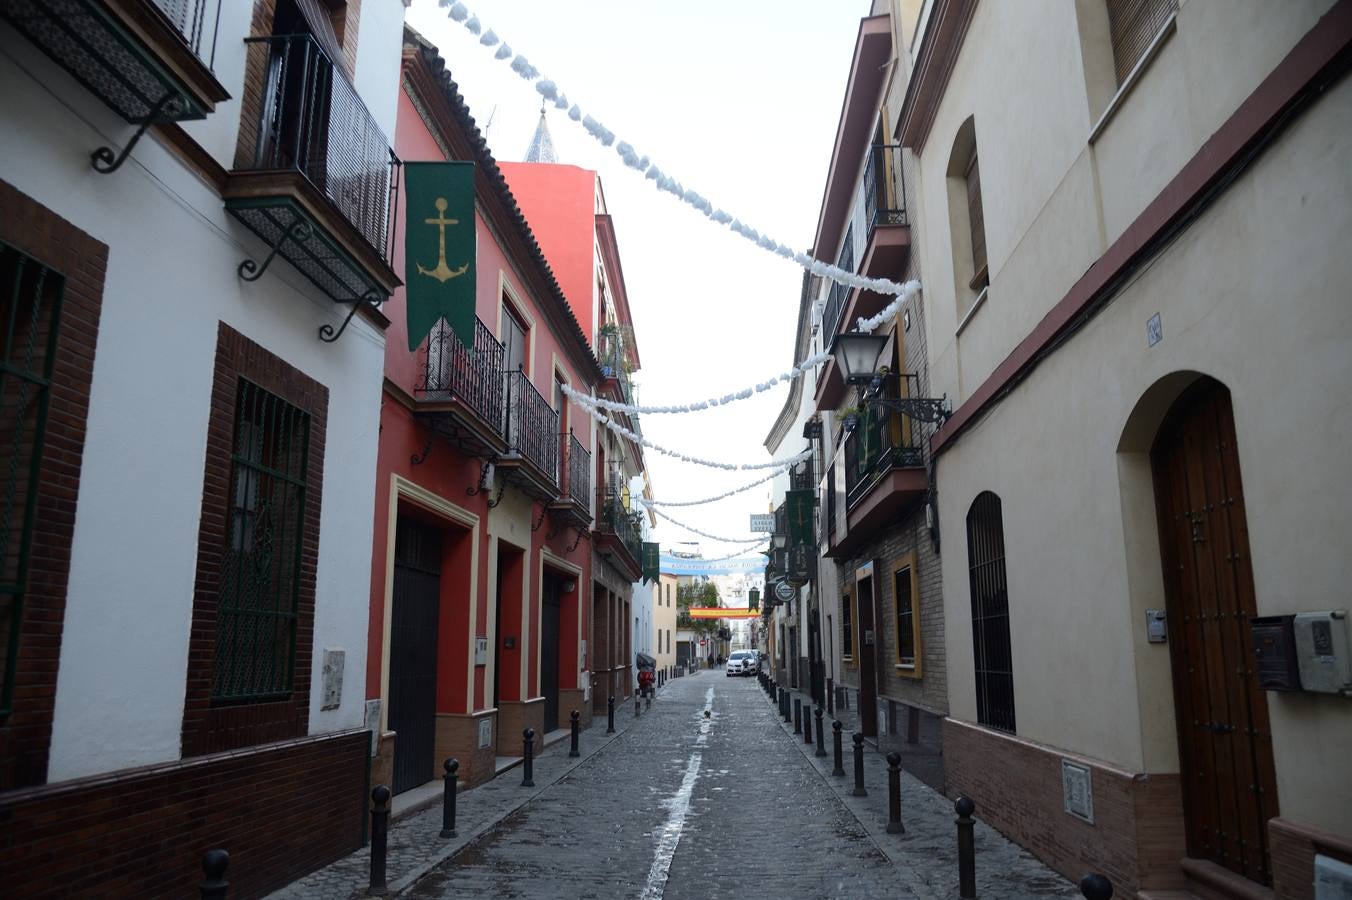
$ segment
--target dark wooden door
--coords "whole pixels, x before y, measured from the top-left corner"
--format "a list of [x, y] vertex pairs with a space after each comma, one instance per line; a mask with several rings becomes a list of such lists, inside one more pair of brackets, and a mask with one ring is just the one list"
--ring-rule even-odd
[[540, 687], [544, 700], [544, 719], [543, 730], [546, 734], [558, 728], [559, 696], [559, 639], [561, 612], [560, 583], [556, 578], [546, 575], [543, 584], [541, 638]]
[[1266, 696], [1256, 685], [1250, 623], [1256, 609], [1244, 505], [1229, 390], [1214, 380], [1204, 379], [1179, 398], [1162, 427], [1152, 454], [1166, 596], [1189, 856], [1208, 859], [1261, 883], [1271, 884], [1266, 821], [1279, 813]]
[[437, 661], [436, 655], [439, 612], [441, 537], [439, 530], [401, 519], [397, 525], [391, 620], [389, 690], [389, 727], [396, 732], [394, 762], [393, 790], [396, 794], [422, 784], [434, 777], [435, 706]]
[[870, 576], [858, 580], [856, 589], [859, 644], [859, 717], [861, 734], [872, 738], [877, 735], [876, 643], [874, 600], [874, 578]]

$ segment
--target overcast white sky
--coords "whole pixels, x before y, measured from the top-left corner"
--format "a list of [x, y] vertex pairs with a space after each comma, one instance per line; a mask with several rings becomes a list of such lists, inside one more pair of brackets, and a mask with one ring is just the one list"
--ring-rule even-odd
[[[510, 0], [464, 1], [471, 11], [590, 114], [675, 179], [772, 238], [805, 250], [811, 245], [859, 19], [868, 13], [868, 0], [687, 0], [683, 2]], [[753, 385], [790, 367], [802, 269], [759, 248], [656, 188], [551, 105], [547, 118], [560, 162], [598, 170], [616, 230], [640, 354], [641, 404], [688, 403]], [[540, 95], [431, 0], [414, 0], [406, 22], [438, 46], [498, 161], [521, 160], [539, 119]], [[763, 441], [789, 390], [785, 385], [717, 410], [642, 418], [645, 438], [691, 455], [732, 463], [767, 461]], [[645, 456], [658, 500], [686, 500], [717, 494], [767, 474], [764, 470], [729, 472], [694, 466], [646, 449]], [[768, 511], [769, 483], [714, 504], [669, 510], [677, 518], [712, 534], [748, 537], [748, 513]], [[658, 539], [665, 548], [685, 540], [699, 540], [707, 558], [731, 551], [659, 519]]]

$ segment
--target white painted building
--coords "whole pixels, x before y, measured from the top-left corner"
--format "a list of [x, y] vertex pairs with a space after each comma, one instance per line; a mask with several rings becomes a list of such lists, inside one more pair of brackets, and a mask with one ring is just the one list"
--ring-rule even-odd
[[[25, 418], [6, 386], [3, 428], [28, 437], [9, 446], [7, 467], [34, 474], [9, 486], [36, 499], [29, 513], [8, 500], [7, 521], [20, 522], [26, 559], [4, 577], [10, 598], [0, 648], [10, 666], [0, 691], [0, 811], [32, 816], [48, 803], [106, 818], [96, 777], [118, 772], [120, 796], [147, 790], [162, 805], [205, 780], [215, 786], [188, 802], [195, 825], [177, 817], [177, 846], [134, 824], [84, 844], [22, 827], [6, 852], [48, 853], [79, 862], [70, 890], [102, 874], [90, 858], [116, 859], [119, 842], [140, 842], [138, 877], [162, 879], [144, 894], [195, 891], [202, 846], [227, 846], [240, 872], [235, 888], [252, 894], [283, 882], [360, 843], [368, 739], [363, 736], [365, 655], [384, 318], [376, 308], [397, 282], [386, 261], [391, 160], [404, 6], [399, 0], [126, 3], [0, 5], [0, 302], [34, 313], [4, 336], [46, 349], [7, 361], [31, 369], [47, 417]], [[235, 815], [262, 778], [300, 768], [307, 778], [272, 778], [268, 804], [295, 812], [286, 829], [309, 835], [306, 853], [275, 855], [276, 819]], [[230, 787], [230, 773], [255, 764], [255, 786]], [[141, 136], [137, 121], [159, 121]]]

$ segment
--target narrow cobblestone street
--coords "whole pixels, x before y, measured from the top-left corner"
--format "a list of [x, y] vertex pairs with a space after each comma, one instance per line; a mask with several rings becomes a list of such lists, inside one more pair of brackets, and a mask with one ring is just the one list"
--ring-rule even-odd
[[[907, 897], [957, 896], [951, 804], [908, 776], [903, 791], [912, 817], [905, 835], [885, 835], [886, 800], [884, 767], [871, 748], [866, 754], [871, 795], [846, 803], [847, 779], [830, 779], [828, 768], [781, 723], [754, 680], [725, 678], [713, 671], [671, 682], [649, 711], [623, 734], [418, 882], [409, 895], [424, 898], [463, 896], [540, 898]], [[977, 829], [982, 897], [1075, 896], [1070, 885], [989, 830]], [[474, 804], [473, 793], [464, 796], [462, 807]]]

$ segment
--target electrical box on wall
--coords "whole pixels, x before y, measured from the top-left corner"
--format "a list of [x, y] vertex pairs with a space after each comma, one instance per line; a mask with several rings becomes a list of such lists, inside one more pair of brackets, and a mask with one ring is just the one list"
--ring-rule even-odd
[[476, 636], [475, 642], [474, 661], [474, 666], [485, 666], [487, 662], [488, 644], [488, 637]]
[[1299, 691], [1301, 687], [1299, 670], [1296, 659], [1293, 623], [1294, 615], [1254, 617], [1251, 621], [1252, 638], [1259, 689], [1279, 691]]
[[1149, 643], [1167, 643], [1167, 624], [1166, 611], [1162, 609], [1146, 609], [1147, 637]]
[[1302, 688], [1308, 691], [1352, 696], [1352, 658], [1349, 654], [1348, 620], [1346, 610], [1300, 613], [1294, 616], [1293, 629], [1296, 654]]

